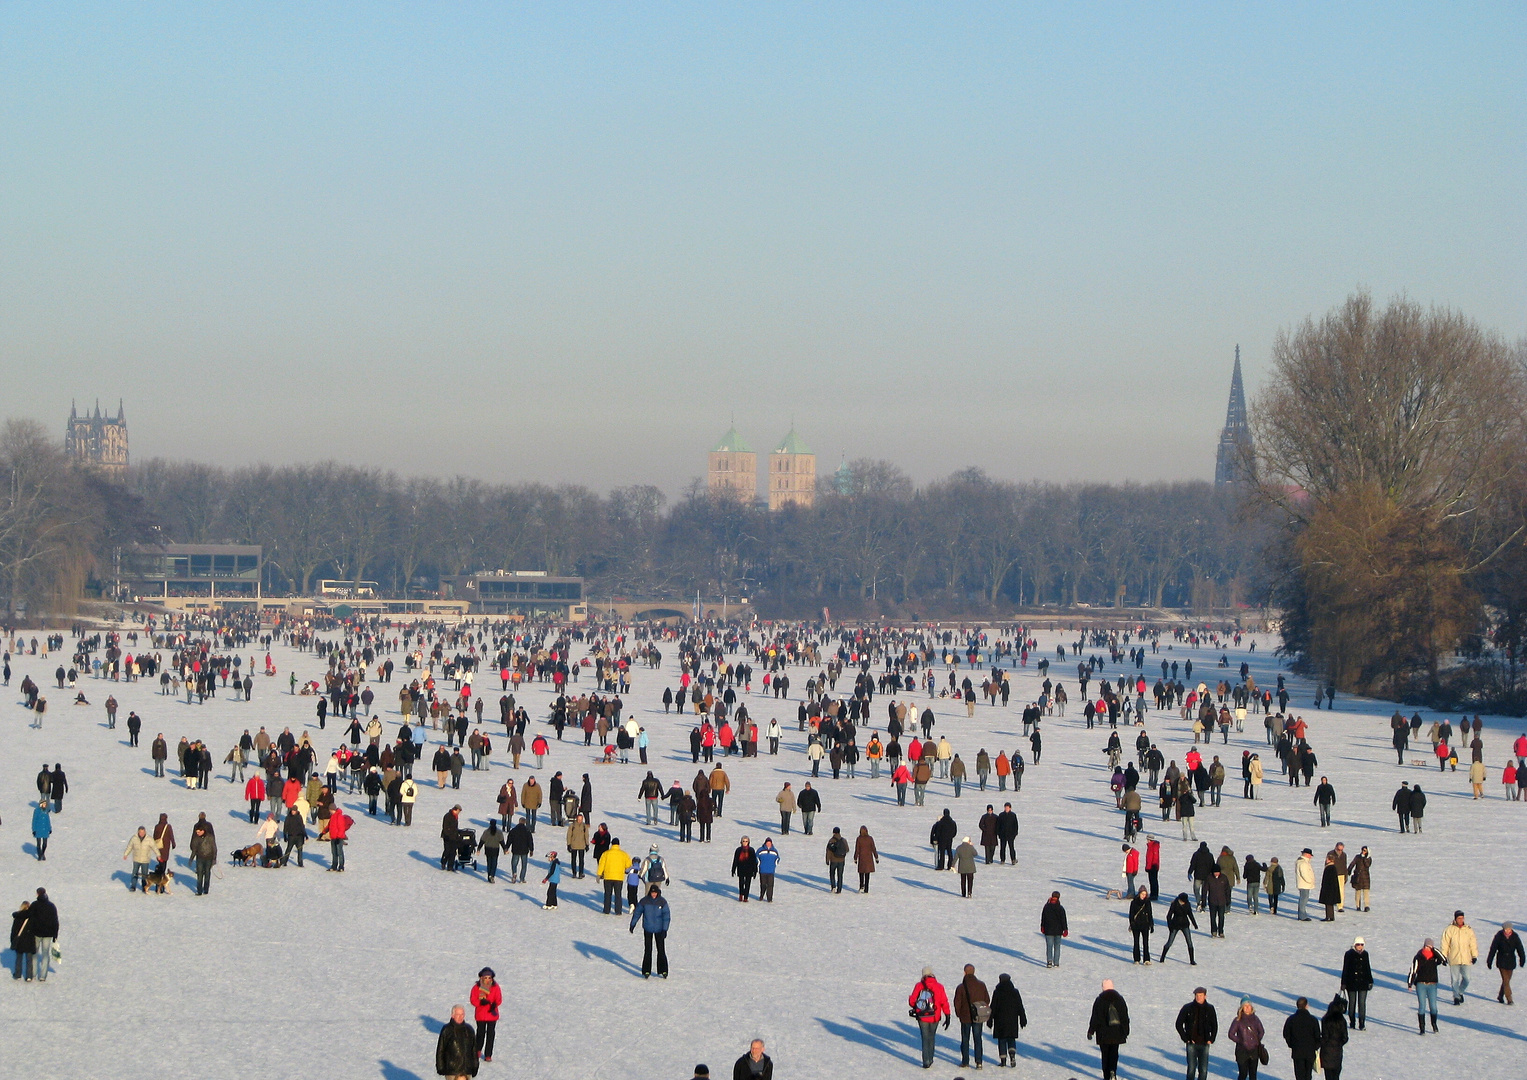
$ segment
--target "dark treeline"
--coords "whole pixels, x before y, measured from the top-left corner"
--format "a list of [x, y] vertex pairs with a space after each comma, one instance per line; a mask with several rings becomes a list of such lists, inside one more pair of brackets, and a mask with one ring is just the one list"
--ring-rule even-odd
[[1236, 495], [1200, 482], [1147, 485], [1007, 483], [972, 468], [919, 488], [889, 462], [852, 462], [846, 484], [818, 494], [815, 506], [774, 513], [705, 492], [698, 484], [672, 505], [653, 486], [622, 487], [602, 496], [583, 487], [414, 478], [336, 464], [228, 469], [155, 460], [133, 469], [129, 485], [166, 542], [258, 543], [266, 547], [267, 591], [308, 594], [320, 578], [376, 581], [391, 594], [434, 592], [442, 577], [480, 570], [521, 569], [585, 576], [592, 607], [606, 597], [674, 601], [744, 594], [774, 613], [808, 613], [825, 604], [856, 611], [995, 612], [1023, 604], [1213, 607], [1248, 601], [1263, 527], [1247, 519]]

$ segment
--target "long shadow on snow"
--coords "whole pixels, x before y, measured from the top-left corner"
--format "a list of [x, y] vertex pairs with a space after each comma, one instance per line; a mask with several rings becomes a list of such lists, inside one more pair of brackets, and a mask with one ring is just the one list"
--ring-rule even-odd
[[1118, 842], [1118, 836], [1062, 826], [1052, 826], [1057, 831], [1064, 832], [1114, 842]]
[[982, 948], [1017, 959], [1025, 963], [1042, 967], [1044, 963], [1017, 950], [967, 937], [962, 936], [961, 940], [973, 946]]
[[829, 891], [828, 886], [814, 879], [798, 874], [777, 874], [778, 880], [794, 884], [817, 891]]
[[819, 1017], [815, 1020], [829, 1033], [845, 1040], [869, 1047], [900, 1060], [913, 1064], [921, 1064], [921, 1060], [901, 1048], [901, 1043], [907, 1038], [903, 1033], [886, 1025], [873, 1023], [852, 1017], [848, 1018], [851, 1023], [860, 1025], [856, 1028]]
[[737, 886], [729, 882], [720, 882], [707, 880], [702, 882], [690, 881], [684, 881], [687, 886], [698, 891], [705, 892], [724, 897], [733, 898], [737, 895]]
[[424, 1080], [420, 1075], [385, 1059], [380, 1059], [378, 1063], [380, 1068], [381, 1076], [386, 1080]]
[[909, 886], [927, 891], [933, 891], [953, 895], [953, 890], [943, 889], [933, 884], [911, 878], [896, 876], [894, 880]]
[[612, 950], [581, 941], [573, 941], [573, 946], [583, 957], [591, 959], [600, 959], [634, 975], [641, 975], [641, 968], [636, 964]]
[[1094, 882], [1073, 878], [1054, 878], [1056, 884], [1066, 885], [1083, 892], [1091, 893], [1100, 897], [1105, 897], [1108, 890], [1106, 886]]
[[[440, 869], [440, 856], [430, 856], [416, 850], [411, 850], [408, 855], [415, 860], [431, 866], [438, 870]], [[480, 871], [467, 864], [459, 864], [456, 872], [464, 875], [476, 877], [481, 876], [485, 881], [485, 872]]]

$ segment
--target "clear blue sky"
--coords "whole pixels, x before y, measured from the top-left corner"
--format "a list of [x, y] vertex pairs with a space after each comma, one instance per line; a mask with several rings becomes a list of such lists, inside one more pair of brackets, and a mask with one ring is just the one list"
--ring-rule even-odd
[[1276, 330], [1338, 304], [1356, 286], [1457, 307], [1511, 339], [1527, 331], [1527, 4], [863, 5], [28, 4], [11, 0], [0, 8], [0, 409], [61, 427], [71, 398], [127, 399], [134, 453], [238, 463], [332, 457], [415, 472], [681, 488], [734, 415], [746, 439], [766, 450], [794, 421], [830, 469], [841, 455], [891, 458], [921, 481], [973, 463], [1011, 478], [1208, 478], [1237, 341], [1254, 391]]

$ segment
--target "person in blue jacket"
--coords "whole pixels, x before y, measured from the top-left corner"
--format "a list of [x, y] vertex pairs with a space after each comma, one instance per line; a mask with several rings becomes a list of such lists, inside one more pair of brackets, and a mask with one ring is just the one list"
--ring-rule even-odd
[[757, 854], [760, 888], [760, 899], [769, 902], [773, 902], [773, 896], [776, 870], [780, 859], [780, 853], [773, 845], [771, 839], [766, 839]]
[[46, 859], [46, 851], [52, 828], [52, 821], [47, 800], [41, 800], [34, 810], [32, 821], [32, 830], [35, 840], [36, 858], [41, 861]]
[[652, 971], [652, 959], [654, 940], [657, 948], [657, 974], [665, 980], [668, 976], [668, 962], [666, 954], [666, 936], [671, 924], [671, 909], [661, 894], [660, 886], [653, 884], [648, 889], [647, 896], [633, 907], [629, 931], [634, 934], [637, 922], [641, 921], [644, 934], [644, 952], [642, 966], [643, 979], [650, 978]]

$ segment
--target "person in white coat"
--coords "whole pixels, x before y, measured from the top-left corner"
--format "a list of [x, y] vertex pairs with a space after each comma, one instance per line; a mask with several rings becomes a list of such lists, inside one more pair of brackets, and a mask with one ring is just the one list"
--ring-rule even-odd
[[1316, 886], [1312, 849], [1304, 848], [1295, 865], [1296, 885], [1299, 894], [1298, 921], [1311, 921], [1307, 913], [1307, 908], [1310, 895]]

